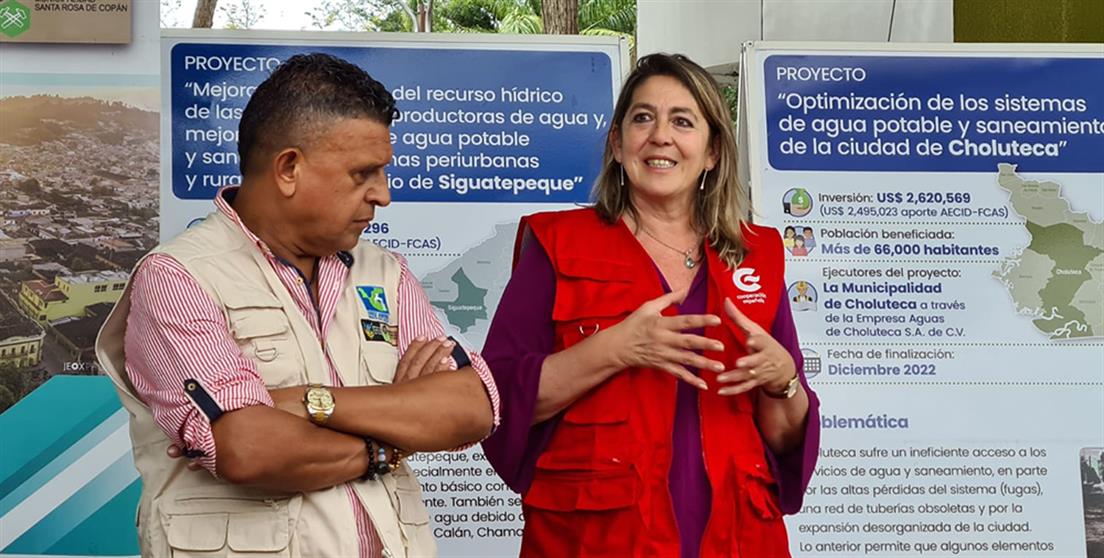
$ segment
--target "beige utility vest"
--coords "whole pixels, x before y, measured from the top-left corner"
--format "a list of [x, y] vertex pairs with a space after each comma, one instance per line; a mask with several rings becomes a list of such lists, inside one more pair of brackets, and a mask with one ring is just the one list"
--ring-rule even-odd
[[[150, 410], [137, 396], [125, 372], [124, 336], [130, 305], [129, 284], [103, 327], [96, 344], [97, 357], [114, 383], [129, 414], [134, 460], [144, 482], [137, 519], [142, 556], [248, 556], [253, 557], [358, 556], [357, 522], [345, 485], [307, 493], [281, 493], [234, 485], [215, 478], [207, 471], [188, 471], [185, 459], [171, 459], [165, 453], [170, 441], [155, 422]], [[364, 241], [351, 252], [354, 260], [324, 346], [268, 262], [235, 222], [221, 212], [214, 212], [201, 223], [150, 253], [167, 253], [181, 263], [223, 311], [227, 327], [246, 357], [252, 360], [269, 388], [321, 383], [331, 385], [327, 356], [331, 359], [345, 386], [381, 385], [392, 382], [398, 358], [397, 348], [384, 341], [367, 341], [360, 325], [369, 313], [356, 292], [356, 286], [382, 286], [390, 306], [389, 325], [397, 325], [395, 308], [400, 267], [394, 256]], [[408, 465], [378, 480], [350, 482], [382, 541], [384, 558], [435, 556], [436, 550], [419, 484]]]

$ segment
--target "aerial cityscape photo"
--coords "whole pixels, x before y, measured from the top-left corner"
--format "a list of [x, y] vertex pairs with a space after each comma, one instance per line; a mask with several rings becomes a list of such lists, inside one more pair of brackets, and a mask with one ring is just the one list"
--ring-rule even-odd
[[136, 261], [158, 241], [158, 113], [115, 100], [87, 96], [75, 97], [41, 94], [0, 98], [0, 227], [0, 413], [56, 374], [99, 374], [93, 348], [96, 334], [122, 291]]

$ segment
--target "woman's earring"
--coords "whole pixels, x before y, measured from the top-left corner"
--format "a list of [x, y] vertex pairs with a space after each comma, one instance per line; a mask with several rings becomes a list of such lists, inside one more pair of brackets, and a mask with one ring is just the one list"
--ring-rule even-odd
[[707, 169], [703, 171], [701, 182], [699, 188], [700, 191], [704, 191], [706, 178], [709, 171]]
[[624, 187], [625, 177], [625, 171], [623, 165], [619, 165], [620, 167], [620, 186], [623, 190]]

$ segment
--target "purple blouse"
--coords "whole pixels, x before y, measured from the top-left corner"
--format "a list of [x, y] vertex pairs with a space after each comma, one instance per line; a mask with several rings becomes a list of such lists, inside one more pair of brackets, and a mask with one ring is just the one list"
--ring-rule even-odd
[[[532, 480], [536, 463], [563, 414], [532, 426], [543, 360], [554, 349], [554, 326], [551, 319], [555, 293], [555, 273], [548, 255], [538, 242], [527, 242], [494, 316], [482, 354], [489, 365], [501, 395], [501, 424], [495, 433], [483, 442], [484, 452], [500, 477], [516, 492], [524, 495]], [[703, 460], [696, 389], [679, 381], [675, 419], [672, 429], [673, 459], [669, 475], [669, 484], [684, 558], [697, 557], [709, 514], [712, 496]], [[767, 457], [777, 480], [782, 511], [789, 514], [798, 512], [817, 459], [819, 444], [819, 401], [806, 382], [803, 371], [803, 362], [787, 295], [784, 288], [771, 333], [791, 354], [809, 398], [809, 409], [803, 445], [783, 455], [775, 455], [767, 448]], [[681, 314], [705, 314], [707, 298], [707, 273], [703, 264], [693, 281], [687, 298], [678, 309]], [[665, 289], [670, 289], [660, 274]]]

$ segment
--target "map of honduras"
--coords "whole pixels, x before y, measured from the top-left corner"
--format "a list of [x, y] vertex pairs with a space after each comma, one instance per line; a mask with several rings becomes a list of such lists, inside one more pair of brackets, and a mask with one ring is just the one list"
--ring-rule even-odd
[[492, 236], [466, 251], [439, 270], [426, 274], [421, 281], [432, 305], [442, 312], [447, 322], [459, 330], [473, 347], [481, 347], [485, 340], [491, 319], [510, 276], [514, 242], [518, 224], [516, 222], [496, 225]]
[[1087, 212], [1074, 213], [1068, 200], [1062, 197], [1060, 184], [1048, 181], [1042, 182], [1025, 180], [1016, 174], [1016, 165], [1003, 163], [998, 165], [999, 171], [997, 181], [1000, 187], [1009, 192], [1011, 209], [1024, 219], [1031, 238], [1029, 245], [1003, 262], [994, 274], [1007, 288], [1018, 312], [1032, 317], [1034, 326], [1051, 339], [1067, 339], [1104, 337], [1104, 222], [1093, 221]]

